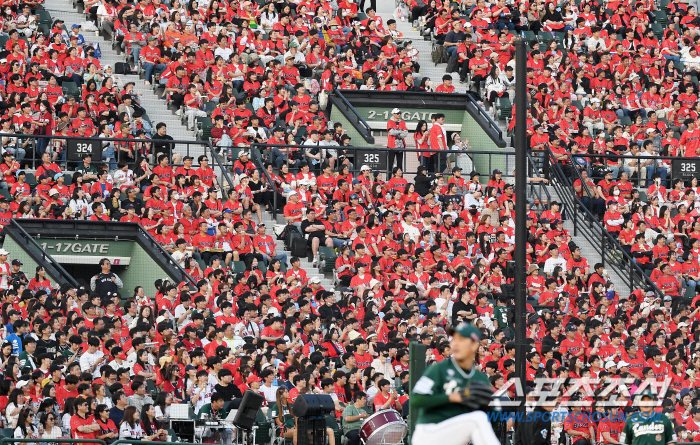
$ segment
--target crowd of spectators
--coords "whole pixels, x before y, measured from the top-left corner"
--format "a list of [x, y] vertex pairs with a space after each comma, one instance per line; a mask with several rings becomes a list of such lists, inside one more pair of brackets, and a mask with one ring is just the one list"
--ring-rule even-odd
[[[351, 144], [340, 125], [329, 129], [321, 105], [336, 88], [454, 92], [451, 75], [435, 86], [426, 76], [416, 83], [417, 53], [390, 21], [352, 2], [287, 3], [143, 1], [137, 3], [85, 0], [85, 11], [145, 73], [145, 82], [160, 84], [191, 130], [213, 101], [211, 134], [217, 146], [241, 148], [235, 159], [236, 187], [223, 188], [206, 158], [174, 155], [165, 124], [151, 125], [130, 82], [99, 62], [76, 26], [69, 33], [58, 19], [46, 36], [30, 19], [35, 3], [9, 10], [17, 24], [5, 46], [5, 117], [2, 121], [3, 162], [0, 167], [10, 199], [0, 199], [0, 224], [30, 217], [138, 222], [160, 242], [197, 282], [196, 289], [166, 281], [135, 289], [132, 297], [117, 289], [104, 294], [52, 284], [40, 270], [31, 281], [21, 271], [22, 264], [0, 251], [0, 308], [4, 329], [0, 353], [0, 402], [5, 424], [19, 438], [167, 439], [161, 424], [173, 403], [191, 403], [197, 415], [221, 415], [222, 403], [237, 401], [246, 389], [262, 393], [281, 435], [294, 439], [296, 422], [289, 407], [301, 393], [330, 393], [344, 433], [355, 445], [360, 422], [377, 409], [403, 409], [408, 395], [408, 342], [426, 344], [428, 362], [450, 359], [446, 328], [464, 321], [479, 327], [484, 339], [476, 359], [498, 390], [515, 372], [513, 277], [508, 265], [514, 250], [514, 191], [499, 172], [436, 171], [437, 159], [426, 159], [410, 183], [397, 166], [389, 179], [363, 165], [356, 172], [342, 146]], [[672, 177], [666, 161], [634, 158], [639, 154], [692, 156], [699, 147], [694, 9], [678, 2], [669, 3], [667, 29], [653, 33], [661, 11], [651, 3], [565, 3], [560, 13], [552, 4], [458, 3], [411, 3], [412, 19], [423, 23], [457, 60], [459, 75], [480, 99], [513, 98], [512, 31], [566, 33], [554, 44], [531, 41], [528, 57], [528, 143], [533, 150], [549, 149], [568, 177], [579, 178], [573, 188], [663, 292], [618, 293], [601, 264], [590, 264], [565, 228], [558, 203], [543, 212], [528, 211], [528, 382], [540, 377], [562, 377], [572, 386], [581, 378], [671, 378], [672, 385], [660, 408], [672, 418], [680, 441], [691, 441], [700, 431], [695, 372], [700, 370], [697, 286], [700, 225], [696, 220], [697, 179], [687, 184]], [[37, 143], [29, 136], [53, 134], [153, 139], [149, 143], [105, 142], [102, 158], [66, 165], [61, 139]], [[300, 257], [288, 256], [270, 228], [261, 223], [278, 190], [285, 220], [300, 231], [315, 262], [304, 271]], [[623, 425], [592, 419], [555, 426], [577, 442], [615, 443]], [[418, 148], [447, 149], [438, 114], [434, 122], [418, 124]], [[276, 184], [267, 184], [246, 148], [254, 141], [281, 145], [271, 150], [265, 168]], [[335, 252], [334, 288], [323, 288], [318, 252], [323, 247]], [[597, 391], [569, 396], [591, 402], [589, 410], [602, 411], [606, 396]], [[26, 168], [36, 168], [37, 185], [28, 183]], [[230, 443], [231, 434], [207, 431], [217, 439]], [[622, 410], [632, 409], [625, 398], [617, 398]], [[78, 95], [66, 94], [76, 84]]]

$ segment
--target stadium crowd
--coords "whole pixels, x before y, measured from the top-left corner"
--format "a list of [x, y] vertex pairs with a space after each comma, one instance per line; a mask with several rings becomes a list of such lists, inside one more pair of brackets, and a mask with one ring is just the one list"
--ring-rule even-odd
[[[406, 407], [409, 341], [425, 343], [429, 362], [449, 359], [448, 326], [473, 322], [484, 336], [477, 361], [498, 390], [515, 370], [513, 336], [513, 285], [507, 264], [514, 250], [514, 191], [499, 172], [437, 171], [439, 151], [461, 142], [443, 132], [444, 115], [419, 124], [413, 136], [416, 148], [433, 149], [410, 184], [398, 166], [389, 178], [362, 165], [357, 175], [342, 126], [329, 128], [321, 107], [335, 89], [455, 92], [449, 74], [435, 85], [425, 76], [417, 83], [417, 53], [396, 29], [395, 19], [383, 20], [371, 6], [363, 12], [353, 0], [290, 3], [142, 1], [137, 3], [85, 0], [85, 10], [144, 73], [145, 82], [163, 85], [163, 93], [192, 130], [197, 118], [211, 117], [211, 136], [221, 148], [237, 147], [235, 188], [223, 188], [204, 155], [196, 159], [173, 153], [165, 124], [151, 125], [129, 80], [101, 63], [76, 24], [69, 31], [59, 19], [46, 30], [33, 14], [41, 9], [35, 2], [5, 7], [8, 34], [0, 69], [3, 75], [2, 174], [9, 199], [0, 199], [0, 224], [7, 225], [13, 217], [134, 221], [148, 230], [197, 281], [196, 289], [166, 280], [124, 291], [105, 262], [93, 289], [54, 286], [41, 269], [29, 280], [8, 251], [0, 250], [0, 309], [4, 328], [0, 354], [0, 409], [4, 410], [4, 425], [18, 438], [167, 439], [162, 423], [173, 403], [191, 403], [197, 415], [220, 415], [221, 404], [239, 399], [247, 388], [263, 394], [281, 435], [293, 440], [296, 428], [290, 404], [304, 392], [332, 394], [343, 431], [355, 445], [360, 422], [375, 410]], [[675, 1], [662, 8], [649, 2], [566, 2], [560, 12], [552, 3], [442, 2], [413, 0], [410, 17], [433, 33], [475, 95], [489, 103], [513, 97], [512, 40], [517, 33], [537, 33], [528, 53], [528, 140], [532, 150], [548, 150], [573, 181], [573, 187], [663, 292], [661, 299], [643, 289], [620, 296], [601, 264], [589, 264], [564, 227], [560, 206], [529, 214], [528, 271], [528, 382], [542, 376], [564, 378], [569, 386], [584, 378], [671, 378], [673, 384], [660, 409], [671, 417], [681, 442], [699, 439], [700, 409], [695, 373], [700, 370], [697, 285], [700, 225], [696, 220], [697, 178], [687, 184], [671, 177], [668, 162], [635, 156], [695, 156], [699, 148], [695, 6]], [[287, 256], [271, 229], [260, 223], [277, 193], [286, 221], [301, 234], [314, 262], [311, 270], [302, 270], [299, 256]], [[577, 444], [616, 443], [623, 425], [607, 418], [555, 425]], [[65, 164], [65, 140], [30, 137], [53, 134], [124, 139], [150, 138], [152, 142], [105, 141], [101, 159]], [[268, 185], [246, 149], [253, 141], [273, 144], [265, 166], [275, 183]], [[412, 146], [399, 110], [388, 124], [390, 148]], [[563, 398], [591, 402], [589, 409], [601, 412], [606, 397], [597, 390]], [[316, 267], [334, 259], [334, 289], [323, 289]], [[654, 32], [664, 15], [667, 29]], [[623, 396], [619, 409], [633, 409]]]

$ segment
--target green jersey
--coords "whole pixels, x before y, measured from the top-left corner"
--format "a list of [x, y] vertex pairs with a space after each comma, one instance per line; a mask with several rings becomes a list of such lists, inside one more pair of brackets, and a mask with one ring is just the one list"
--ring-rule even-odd
[[[94, 166], [90, 165], [86, 167], [84, 164], [82, 164], [76, 168], [76, 172], [78, 172], [84, 175], [87, 174], [91, 174], [95, 175], [97, 174], [97, 170]], [[90, 179], [86, 181], [89, 182], [93, 182], [96, 180], [94, 179]]]
[[35, 369], [39, 366], [36, 365], [36, 360], [34, 356], [35, 355], [28, 353], [26, 350], [19, 354], [19, 363], [21, 368], [23, 368], [27, 366], [32, 367], [30, 368]]
[[409, 399], [410, 407], [418, 410], [417, 424], [430, 424], [437, 423], [474, 410], [463, 405], [449, 402], [449, 395], [467, 387], [471, 381], [480, 381], [490, 386], [488, 376], [474, 367], [470, 370], [465, 370], [456, 363], [452, 357], [430, 366], [416, 383]]
[[[282, 417], [285, 430], [288, 430], [295, 427], [295, 419], [290, 412], [287, 406], [283, 406]], [[269, 408], [270, 412], [270, 417], [274, 420], [280, 415], [278, 406], [275, 401]]]
[[498, 306], [494, 307], [493, 318], [498, 324], [498, 328], [501, 329], [508, 327], [508, 307], [506, 306], [496, 305]]
[[218, 410], [213, 410], [210, 402], [202, 406], [199, 411], [197, 416], [199, 419], [203, 418], [206, 413], [206, 417], [211, 418], [223, 419], [226, 418], [226, 414], [223, 408]]
[[650, 413], [634, 413], [627, 419], [622, 433], [619, 438], [621, 444], [634, 445], [665, 445], [677, 442], [677, 438], [670, 420], [666, 415], [660, 413], [652, 412]]

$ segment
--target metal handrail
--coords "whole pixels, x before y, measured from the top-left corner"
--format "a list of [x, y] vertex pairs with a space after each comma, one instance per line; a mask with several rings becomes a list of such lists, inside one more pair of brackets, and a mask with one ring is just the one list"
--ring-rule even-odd
[[[564, 174], [558, 162], [554, 161], [551, 150], [547, 149], [546, 151], [550, 169], [557, 177], [557, 181], [552, 181], [551, 184], [555, 187], [560, 198], [567, 201], [572, 204], [572, 213], [580, 210], [584, 213], [584, 217], [588, 220], [590, 228], [595, 227], [600, 232], [601, 242], [601, 262], [605, 264], [606, 243], [611, 249], [620, 253], [627, 264], [629, 268], [629, 287], [631, 292], [635, 287], [635, 281], [642, 283], [647, 287], [652, 288], [656, 295], [663, 296], [664, 294], [644, 272], [634, 260], [622, 247], [618, 242], [605, 228], [576, 195], [573, 191], [572, 183]], [[618, 275], [623, 279], [622, 266], [614, 262], [610, 262]], [[591, 228], [589, 235], [593, 238], [595, 234]], [[574, 166], [574, 170], [579, 171]]]
[[474, 99], [470, 94], [467, 94], [468, 101], [469, 104], [473, 105], [480, 117], [484, 118], [492, 129], [497, 133], [500, 140], [503, 140], [503, 133], [499, 126], [493, 120], [486, 112]]
[[226, 181], [231, 189], [234, 188], [234, 185], [226, 170], [224, 165], [210, 141], [208, 143], [208, 147], [212, 155], [212, 157], [221, 170], [223, 177]]
[[[593, 197], [590, 192], [589, 188], [585, 186], [580, 170], [576, 167], [576, 164], [573, 159], [571, 154], [568, 154], [568, 156], [569, 162], [572, 167], [572, 170], [575, 171], [578, 180], [580, 180], [582, 185], [582, 190], [585, 190], [586, 193], [591, 201], [592, 201]], [[557, 162], [552, 161], [555, 163]], [[573, 188], [573, 183], [572, 186]]]
[[50, 263], [68, 284], [75, 288], [80, 287], [79, 283], [39, 244], [18, 222], [16, 219], [11, 219], [10, 224], [11, 228], [17, 230], [20, 236], [31, 245], [38, 249], [41, 254], [44, 261]]
[[[350, 113], [355, 119], [358, 125], [362, 127], [362, 129], [356, 127], [363, 138], [367, 143], [374, 144], [374, 139], [371, 128], [367, 122], [363, 119], [357, 111], [350, 103], [340, 90], [336, 90], [333, 97], [337, 98], [344, 107], [346, 111]], [[347, 115], [346, 117], [352, 124], [352, 120]]]
[[138, 223], [128, 223], [131, 224], [135, 224], [139, 228], [140, 234], [146, 238], [150, 242], [151, 246], [156, 248], [159, 252], [162, 255], [182, 274], [183, 278], [187, 279], [190, 283], [196, 286], [197, 281], [188, 273], [180, 265], [172, 256], [168, 251], [164, 249], [160, 243], [146, 230]]
[[[62, 228], [72, 227], [73, 231], [78, 231], [78, 226], [91, 226], [108, 225], [134, 227], [138, 229], [138, 235], [143, 238], [145, 242], [149, 243], [186, 279], [192, 284], [196, 284], [196, 280], [184, 270], [160, 244], [157, 240], [138, 223], [114, 221], [92, 221], [72, 220], [50, 220], [42, 219], [18, 220], [12, 219], [11, 223], [14, 227], [18, 227], [19, 231], [29, 237], [33, 243], [38, 245], [37, 241], [19, 224], [23, 221], [45, 224], [56, 221], [60, 221]], [[104, 238], [114, 238], [114, 232], [105, 232]], [[54, 263], [58, 264], [47, 252], [47, 256]]]
[[[277, 186], [277, 184], [273, 181], [266, 168], [263, 159], [258, 155], [259, 151], [258, 150], [260, 146], [265, 147], [265, 144], [259, 144], [255, 143], [251, 145], [251, 152], [254, 164], [258, 164], [259, 171], [262, 172], [261, 178], [264, 178], [268, 185], [270, 185], [274, 191], [273, 196], [273, 201], [272, 216], [276, 221], [277, 213], [277, 203], [278, 195], [281, 196], [282, 192]], [[260, 149], [260, 154], [262, 151]]]
[[[544, 202], [543, 201], [539, 191], [537, 190], [544, 190], [544, 194], [546, 195], [548, 203], [552, 201], [551, 195], [549, 191], [545, 185], [539, 182], [539, 187], [535, 187], [533, 183], [530, 189], [536, 196], [540, 203]], [[527, 155], [527, 159], [530, 166], [531, 173], [530, 174], [535, 177], [540, 178], [544, 177], [539, 173], [537, 164], [533, 158], [530, 152], [528, 150]]]

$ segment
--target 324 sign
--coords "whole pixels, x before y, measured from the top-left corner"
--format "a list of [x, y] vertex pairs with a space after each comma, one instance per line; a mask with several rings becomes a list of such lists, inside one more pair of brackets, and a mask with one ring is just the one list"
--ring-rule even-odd
[[83, 139], [67, 139], [66, 157], [68, 161], [81, 161], [86, 155], [91, 155], [93, 160], [97, 162], [101, 161], [101, 141], [97, 140]]
[[700, 159], [687, 158], [683, 159], [676, 159], [672, 160], [672, 178], [680, 178], [684, 180], [689, 180], [695, 177], [700, 177]]

